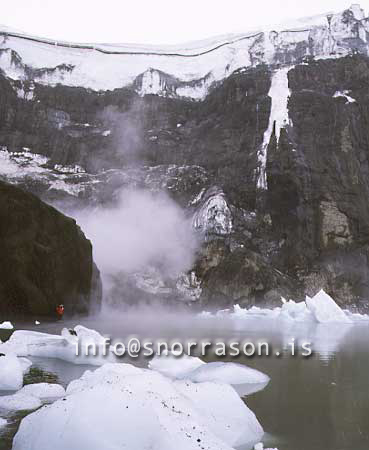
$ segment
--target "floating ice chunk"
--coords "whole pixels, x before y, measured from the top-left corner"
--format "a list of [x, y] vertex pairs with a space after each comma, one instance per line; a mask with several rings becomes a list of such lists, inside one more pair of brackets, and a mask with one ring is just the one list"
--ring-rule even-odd
[[5, 426], [6, 426], [7, 422], [8, 421], [2, 418], [0, 418], [0, 429]]
[[197, 383], [212, 381], [225, 383], [233, 385], [252, 383], [262, 383], [269, 382], [269, 377], [265, 374], [259, 371], [237, 363], [219, 362], [211, 362], [200, 366], [192, 371], [186, 374], [185, 378]]
[[273, 448], [266, 448], [266, 449], [264, 448], [264, 444], [261, 442], [258, 443], [254, 445], [254, 450], [279, 450], [277, 448], [271, 449]]
[[[114, 356], [107, 350], [105, 355], [105, 338], [95, 331], [78, 325], [71, 333], [68, 329], [63, 329], [62, 336], [54, 335], [32, 331], [19, 330], [15, 331], [7, 342], [0, 345], [0, 352], [10, 352], [20, 356], [31, 356], [55, 358], [67, 361], [76, 364], [87, 364], [99, 366], [108, 362], [114, 360]], [[87, 355], [87, 344], [93, 344], [96, 348], [96, 356], [94, 356], [94, 352], [91, 348]]]
[[299, 321], [309, 321], [314, 320], [314, 316], [308, 308], [305, 302], [296, 302], [292, 300], [288, 300], [290, 301], [283, 303], [280, 312], [279, 317], [285, 319], [289, 319]]
[[233, 310], [225, 310], [219, 311], [215, 314], [209, 313], [201, 313], [198, 317], [214, 318], [223, 317], [228, 317], [231, 319], [240, 320], [254, 318], [256, 316], [268, 319], [289, 320], [297, 322], [340, 323], [350, 323], [364, 320], [369, 321], [369, 316], [357, 314], [353, 314], [347, 311], [343, 311], [335, 302], [331, 297], [322, 290], [312, 299], [306, 296], [306, 302], [296, 302], [292, 300], [287, 301], [282, 298], [282, 307], [277, 307], [273, 309], [264, 309], [253, 306], [252, 308], [242, 308], [238, 305], [234, 305]]
[[256, 417], [252, 411], [241, 401], [238, 395], [230, 385], [214, 383], [211, 382], [196, 384], [183, 380], [174, 383], [177, 389], [181, 391], [194, 405], [196, 411], [212, 432], [221, 439], [232, 447], [251, 444], [258, 440], [258, 436], [261, 438], [263, 434], [263, 430]]
[[19, 392], [20, 393], [36, 397], [42, 401], [47, 400], [56, 399], [65, 396], [65, 390], [62, 386], [58, 384], [44, 383], [38, 383], [34, 384], [30, 384], [23, 387]]
[[111, 134], [111, 130], [107, 130], [103, 132], [102, 131], [102, 136], [106, 137], [110, 135]]
[[67, 448], [71, 450], [86, 448], [93, 450], [126, 448], [130, 450], [198, 450], [200, 446], [210, 450], [231, 450], [231, 446], [258, 442], [263, 434], [262, 428], [254, 415], [241, 400], [233, 389], [227, 385], [208, 383], [194, 384], [187, 381], [173, 381], [154, 371], [135, 368], [120, 364], [104, 366], [83, 376], [86, 382], [72, 388], [72, 384], [68, 387], [66, 396], [46, 408], [42, 408], [23, 419], [13, 442], [13, 450], [24, 450], [35, 447], [39, 450], [63, 450]]
[[10, 330], [14, 329], [14, 328], [13, 324], [9, 321], [6, 321], [0, 324], [0, 329], [5, 329]]
[[148, 364], [149, 368], [158, 372], [166, 376], [173, 378], [178, 378], [186, 376], [186, 374], [206, 364], [206, 363], [199, 358], [190, 356], [184, 354], [178, 357], [177, 357], [171, 353], [167, 353], [159, 356], [155, 356]]
[[306, 296], [306, 303], [307, 307], [313, 314], [316, 319], [319, 323], [327, 323], [336, 322], [351, 323], [351, 320], [329, 295], [324, 292], [324, 290], [320, 290], [313, 298]]
[[0, 410], [11, 411], [33, 410], [39, 408], [42, 404], [41, 400], [36, 397], [22, 393], [18, 392], [16, 394], [4, 396], [0, 396]]
[[16, 390], [20, 389], [23, 385], [23, 367], [20, 361], [16, 355], [10, 353], [4, 354], [0, 351], [0, 390]]
[[35, 323], [35, 325], [40, 325], [40, 322], [36, 320]]
[[136, 375], [142, 373], [142, 369], [140, 369], [130, 364], [117, 364], [107, 363], [95, 371], [90, 371], [88, 370], [78, 379], [71, 381], [67, 387], [66, 391], [68, 395], [72, 393], [80, 392], [87, 389], [91, 388], [99, 383], [104, 384], [112, 384], [117, 382], [117, 378], [124, 376]]

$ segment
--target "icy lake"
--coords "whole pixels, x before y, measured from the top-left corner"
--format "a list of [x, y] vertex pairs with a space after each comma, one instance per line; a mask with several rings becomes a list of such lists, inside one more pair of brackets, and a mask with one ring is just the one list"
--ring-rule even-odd
[[[132, 335], [142, 338], [174, 340], [184, 339], [233, 340], [266, 341], [275, 349], [279, 349], [282, 356], [242, 357], [235, 359], [227, 357], [220, 360], [237, 362], [259, 370], [270, 376], [271, 380], [266, 388], [245, 398], [247, 405], [256, 415], [266, 433], [263, 439], [264, 445], [282, 450], [367, 450], [369, 446], [369, 322], [350, 324], [322, 324], [299, 322], [278, 321], [254, 316], [239, 321], [225, 318], [203, 318], [169, 313], [151, 314], [128, 313], [120, 315], [33, 325], [17, 323], [16, 329], [30, 329], [59, 335], [62, 327], [73, 327], [79, 323], [117, 339]], [[27, 383], [46, 381], [67, 385], [70, 381], [79, 377], [89, 367], [76, 365], [55, 359], [30, 357], [34, 364], [26, 378]], [[0, 450], [9, 450], [20, 419], [24, 414], [9, 414], [5, 417], [9, 425], [0, 429]], [[310, 341], [314, 353], [311, 357], [291, 356], [288, 346], [292, 339]], [[145, 367], [149, 361], [142, 358], [134, 359], [124, 357], [122, 361]], [[209, 353], [206, 362], [219, 360]]]

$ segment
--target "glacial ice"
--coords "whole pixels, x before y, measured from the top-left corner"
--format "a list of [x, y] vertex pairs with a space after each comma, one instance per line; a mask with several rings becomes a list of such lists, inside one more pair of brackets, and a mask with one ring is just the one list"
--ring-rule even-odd
[[167, 353], [159, 356], [157, 355], [150, 361], [148, 365], [150, 369], [154, 370], [168, 377], [175, 378], [182, 378], [188, 373], [206, 364], [206, 363], [199, 358], [191, 356], [185, 354], [177, 357], [171, 353]]
[[213, 382], [225, 383], [231, 385], [241, 397], [254, 393], [265, 388], [270, 379], [266, 374], [246, 366], [234, 363], [213, 362], [207, 363], [196, 357], [186, 355], [182, 355], [180, 358], [176, 358], [173, 354], [169, 353], [158, 356], [155, 356], [149, 363], [149, 368], [171, 378], [181, 380], [187, 380], [194, 383]]
[[[106, 352], [106, 357], [104, 354], [104, 348], [105, 339], [97, 332], [79, 325], [75, 327], [72, 334], [67, 329], [63, 329], [61, 336], [32, 331], [16, 330], [7, 342], [0, 344], [0, 352], [13, 353], [19, 356], [31, 356], [55, 358], [67, 361], [76, 364], [87, 364], [99, 366], [107, 362], [115, 360], [112, 353]], [[95, 344], [97, 351], [95, 357], [90, 347], [88, 356], [86, 356], [86, 349], [89, 344]], [[79, 346], [79, 352], [78, 357], [76, 354], [78, 344]]]
[[282, 306], [273, 309], [261, 308], [254, 306], [248, 309], [236, 305], [231, 309], [220, 311], [214, 314], [207, 312], [202, 312], [199, 316], [205, 318], [217, 318], [227, 317], [238, 320], [253, 317], [261, 317], [267, 319], [275, 319], [296, 322], [329, 323], [352, 323], [362, 321], [369, 320], [368, 316], [357, 314], [353, 314], [348, 311], [342, 310], [331, 297], [321, 289], [313, 298], [306, 297], [306, 301], [298, 302], [291, 300], [287, 301], [282, 298]]
[[[13, 31], [1, 25], [0, 31], [8, 35], [0, 45], [0, 67], [9, 78], [22, 81], [27, 80], [27, 69], [33, 69], [35, 82], [52, 85], [82, 86], [96, 90], [112, 90], [130, 85], [140, 78], [142, 83], [137, 83], [136, 89], [141, 95], [150, 94], [186, 96], [195, 99], [203, 99], [207, 94], [212, 84], [220, 81], [235, 71], [259, 64], [277, 64], [284, 61], [280, 54], [282, 49], [288, 52], [294, 62], [298, 62], [301, 58], [295, 48], [309, 47], [307, 54], [316, 58], [345, 56], [351, 52], [349, 41], [359, 39], [363, 48], [368, 47], [368, 21], [364, 19], [360, 6], [354, 5], [350, 9], [354, 18], [349, 18], [343, 13], [306, 18], [293, 23], [271, 27], [267, 30], [260, 29], [241, 34], [232, 34], [186, 44], [181, 46], [158, 46], [97, 44], [74, 44], [61, 41], [57, 42]], [[177, 82], [174, 87], [165, 85], [168, 78]], [[14, 58], [14, 53], [20, 56], [20, 61]], [[271, 34], [276, 38], [272, 40], [269, 38]]]
[[20, 393], [32, 396], [38, 398], [42, 401], [60, 398], [65, 395], [65, 390], [62, 386], [58, 384], [44, 383], [38, 383], [34, 384], [30, 384], [23, 387], [19, 392]]
[[13, 324], [9, 321], [4, 321], [4, 322], [0, 324], [0, 329], [4, 329], [9, 330], [15, 329], [14, 328]]
[[0, 347], [0, 390], [16, 390], [20, 389], [23, 385], [23, 366], [20, 360], [16, 355], [8, 353], [4, 356]]
[[312, 312], [317, 322], [321, 323], [340, 322], [347, 323], [351, 323], [350, 319], [345, 313], [335, 302], [331, 297], [322, 290], [321, 290], [312, 298], [306, 296], [306, 303], [308, 310]]
[[126, 448], [130, 450], [194, 450], [203, 447], [209, 450], [230, 450], [234, 446], [259, 442], [263, 434], [262, 428], [254, 415], [229, 385], [216, 383], [200, 383], [194, 384], [189, 381], [174, 381], [152, 370], [142, 369], [126, 364], [107, 364], [92, 372], [86, 372], [81, 379], [73, 382], [67, 387], [67, 395], [49, 406], [42, 408], [23, 419], [13, 442], [13, 450], [24, 450], [35, 447], [39, 450], [62, 450], [66, 448], [73, 450], [84, 448], [91, 450]]
[[183, 378], [188, 379], [195, 383], [208, 382], [217, 382], [226, 383], [231, 385], [267, 383], [271, 379], [265, 374], [259, 371], [237, 363], [211, 362], [200, 366], [192, 371], [184, 375]]
[[267, 189], [266, 165], [268, 148], [274, 127], [277, 141], [279, 141], [281, 129], [285, 127], [289, 124], [288, 99], [290, 95], [290, 91], [288, 83], [288, 73], [292, 67], [284, 67], [286, 68], [279, 69], [273, 74], [270, 89], [268, 94], [271, 98], [271, 109], [268, 127], [264, 134], [263, 141], [260, 151], [258, 153], [258, 159], [260, 166], [260, 170], [257, 182], [257, 187], [263, 189]]
[[10, 411], [14, 411], [33, 410], [39, 408], [42, 404], [41, 400], [35, 396], [26, 394], [21, 392], [18, 392], [12, 395], [0, 396], [0, 410]]

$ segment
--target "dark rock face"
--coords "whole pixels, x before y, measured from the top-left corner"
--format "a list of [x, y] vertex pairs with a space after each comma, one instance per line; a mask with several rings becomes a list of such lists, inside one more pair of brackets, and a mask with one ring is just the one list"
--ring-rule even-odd
[[[116, 192], [124, 186], [164, 189], [191, 214], [203, 216], [197, 229], [204, 234], [204, 242], [193, 270], [201, 285], [200, 303], [207, 305], [278, 303], [280, 296], [298, 298], [324, 288], [341, 304], [366, 308], [369, 291], [369, 162], [369, 59], [361, 54], [338, 59], [309, 61], [291, 69], [288, 74], [291, 95], [288, 104], [291, 125], [283, 129], [278, 143], [274, 132], [268, 147], [266, 170], [268, 190], [257, 188], [258, 155], [271, 111], [270, 87], [272, 71], [279, 68], [263, 66], [238, 71], [214, 87], [202, 102], [153, 95], [139, 96], [133, 89], [127, 88], [104, 92], [61, 86], [52, 87], [34, 84], [32, 99], [19, 98], [15, 92], [16, 83], [0, 75], [0, 144], [15, 153], [26, 147], [49, 158], [45, 166], [50, 178], [24, 177], [15, 182], [51, 203], [68, 200], [80, 205], [112, 202]], [[55, 165], [82, 167], [87, 173], [65, 175], [64, 181], [69, 187], [84, 186], [77, 194], [65, 193], [49, 181], [59, 173]], [[175, 298], [168, 290], [168, 298]]]
[[33, 195], [6, 183], [0, 181], [0, 313], [12, 315], [54, 315], [57, 304], [64, 304], [66, 313], [87, 312], [92, 303], [97, 304], [101, 301], [101, 285], [99, 272], [93, 262], [91, 244], [85, 237], [73, 219], [65, 216]]
[[[334, 295], [341, 304], [365, 304], [368, 294], [369, 205], [367, 201], [369, 190], [369, 169], [368, 158], [369, 152], [368, 113], [369, 59], [359, 56], [315, 62], [308, 65], [298, 66], [289, 72], [289, 84], [292, 94], [289, 101], [289, 113], [294, 126], [284, 131], [278, 146], [274, 137], [269, 147], [267, 172], [268, 176], [268, 207], [273, 223], [273, 231], [279, 239], [286, 238], [278, 256], [280, 268], [301, 280], [307, 292], [314, 291], [318, 284]], [[341, 93], [349, 94], [349, 100]]]

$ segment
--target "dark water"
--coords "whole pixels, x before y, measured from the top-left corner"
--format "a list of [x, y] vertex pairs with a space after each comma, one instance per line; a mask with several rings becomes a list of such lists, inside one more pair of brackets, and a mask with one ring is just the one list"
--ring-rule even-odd
[[[215, 339], [256, 342], [261, 340], [269, 343], [273, 356], [262, 356], [232, 358], [224, 357], [220, 360], [239, 362], [267, 373], [271, 378], [269, 385], [263, 390], [245, 398], [246, 403], [256, 414], [265, 431], [264, 445], [284, 450], [369, 450], [369, 323], [350, 325], [327, 325], [292, 323], [262, 319], [256, 317], [236, 322], [225, 319], [197, 319], [189, 315], [177, 315], [160, 312], [148, 314], [141, 312], [122, 315], [107, 315], [96, 318], [44, 324], [39, 325], [36, 330], [59, 334], [62, 326], [72, 327], [79, 323], [115, 338], [125, 338], [129, 335], [152, 339], [179, 340]], [[33, 358], [34, 366], [26, 382], [35, 382], [47, 380], [67, 385], [69, 381], [78, 377], [89, 367], [74, 365], [53, 359]], [[12, 426], [0, 432], [0, 450], [11, 449], [11, 438], [17, 428], [21, 414], [11, 417]], [[294, 337], [297, 348], [300, 342], [309, 341], [314, 352], [311, 357], [291, 356], [290, 343]], [[143, 366], [148, 363], [144, 358], [132, 359], [125, 357], [121, 361]], [[206, 356], [207, 361], [217, 360], [216, 356], [211, 352]], [[26, 324], [17, 324], [18, 328], [37, 328]], [[282, 356], [274, 356], [276, 349]]]

